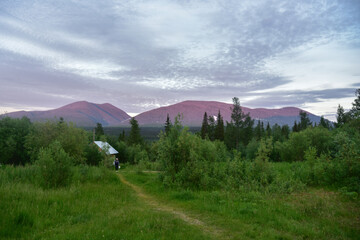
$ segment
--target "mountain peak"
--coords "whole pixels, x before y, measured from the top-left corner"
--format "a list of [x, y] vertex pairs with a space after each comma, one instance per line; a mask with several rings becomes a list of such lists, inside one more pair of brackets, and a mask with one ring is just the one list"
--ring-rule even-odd
[[17, 118], [24, 116], [28, 117], [31, 121], [38, 121], [53, 120], [56, 118], [62, 117], [66, 121], [75, 123], [79, 126], [94, 126], [98, 123], [100, 123], [104, 126], [110, 126], [119, 125], [123, 121], [129, 119], [130, 117], [127, 113], [120, 109], [108, 103], [100, 104], [93, 103], [85, 101], [79, 101], [61, 107], [56, 109], [45, 111], [32, 111], [26, 112], [22, 111], [10, 113], [6, 114], [7, 116]]

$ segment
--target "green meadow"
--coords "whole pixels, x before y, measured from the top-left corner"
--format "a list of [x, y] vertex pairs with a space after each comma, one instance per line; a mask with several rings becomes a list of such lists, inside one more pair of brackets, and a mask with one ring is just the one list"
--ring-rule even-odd
[[0, 171], [0, 217], [0, 239], [49, 239], [53, 240], [68, 239], [177, 239], [211, 239], [211, 236], [206, 235], [199, 229], [186, 223], [169, 213], [158, 211], [150, 207], [136, 195], [132, 189], [121, 183], [116, 173], [103, 168], [93, 167], [85, 167], [76, 169], [79, 175], [74, 179], [74, 183], [67, 187], [55, 189], [43, 189], [31, 182], [32, 167], [3, 167]]
[[[161, 183], [158, 172], [140, 171], [135, 167], [129, 167], [118, 172], [101, 167], [75, 167], [72, 182], [69, 186], [55, 189], [43, 189], [33, 180], [34, 168], [30, 166], [24, 167], [11, 167], [7, 166], [0, 169], [0, 217], [0, 239], [7, 239], [357, 239], [360, 235], [359, 221], [360, 211], [360, 202], [340, 192], [329, 189], [308, 187], [290, 194], [283, 194], [258, 191], [229, 191], [223, 190], [205, 191], [185, 189], [167, 188]], [[130, 183], [140, 188], [143, 194], [139, 195], [132, 187], [121, 182], [119, 175], [123, 176]], [[192, 219], [199, 220], [202, 224], [194, 224], [192, 220], [179, 218], [179, 212]]]

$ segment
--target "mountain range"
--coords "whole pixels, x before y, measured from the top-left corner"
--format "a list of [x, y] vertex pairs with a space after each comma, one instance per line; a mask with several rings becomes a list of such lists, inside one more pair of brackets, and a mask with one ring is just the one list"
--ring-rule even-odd
[[[7, 116], [14, 118], [20, 118], [24, 116], [28, 117], [32, 121], [42, 121], [58, 119], [61, 117], [66, 121], [76, 123], [77, 126], [95, 126], [97, 122], [105, 126], [127, 126], [131, 117], [124, 111], [108, 103], [102, 104], [97, 104], [84, 101], [80, 101], [56, 109], [45, 111], [21, 111], [4, 114], [0, 117]], [[163, 126], [166, 120], [168, 113], [172, 122], [178, 114], [181, 114], [183, 125], [192, 126], [201, 126], [204, 113], [207, 112], [207, 115], [216, 117], [219, 111], [223, 117], [225, 122], [231, 120], [231, 110], [232, 104], [212, 101], [186, 101], [168, 106], [158, 108], [138, 114], [135, 118], [141, 126]], [[291, 127], [295, 120], [299, 121], [299, 113], [301, 109], [294, 107], [288, 107], [277, 109], [253, 108], [242, 107], [243, 113], [249, 113], [253, 119], [264, 121], [265, 123], [269, 122], [271, 126], [276, 123], [280, 125], [288, 124]], [[314, 122], [319, 122], [320, 117], [308, 112], [310, 119]]]

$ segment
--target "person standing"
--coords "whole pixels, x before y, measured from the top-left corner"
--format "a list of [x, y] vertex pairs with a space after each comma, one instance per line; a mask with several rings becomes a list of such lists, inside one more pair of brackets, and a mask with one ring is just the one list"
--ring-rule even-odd
[[119, 167], [119, 161], [117, 157], [115, 160], [115, 170], [118, 171]]

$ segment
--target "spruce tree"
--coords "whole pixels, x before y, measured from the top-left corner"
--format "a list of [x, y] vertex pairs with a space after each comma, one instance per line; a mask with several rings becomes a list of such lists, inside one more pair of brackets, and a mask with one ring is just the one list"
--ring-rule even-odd
[[319, 124], [319, 126], [321, 126], [325, 128], [330, 129], [330, 124], [328, 120], [324, 120], [326, 119], [322, 116], [321, 116]]
[[105, 135], [104, 134], [104, 131], [101, 123], [97, 123], [97, 125], [95, 129], [95, 132], [96, 140], [99, 140], [101, 136]]
[[231, 117], [231, 122], [227, 124], [226, 134], [225, 136], [227, 139], [226, 143], [227, 141], [228, 146], [234, 146], [234, 144], [236, 149], [240, 148], [239, 147], [240, 141], [241, 130], [243, 126], [243, 119], [245, 116], [240, 105], [240, 100], [236, 97], [235, 97], [231, 100], [233, 100], [233, 107], [230, 109], [232, 110]]
[[300, 122], [298, 128], [299, 126], [299, 130], [304, 130], [308, 127], [312, 125], [312, 122], [311, 122], [309, 117], [307, 113], [304, 111], [300, 111], [299, 114], [300, 118]]
[[286, 124], [287, 125], [283, 125], [281, 128], [281, 135], [282, 135], [284, 139], [288, 139], [289, 138], [290, 130], [289, 126]]
[[269, 122], [267, 123], [266, 132], [266, 136], [268, 137], [272, 136], [272, 132]]
[[140, 129], [137, 121], [133, 116], [130, 121], [131, 127], [130, 132], [127, 143], [131, 146], [131, 145], [142, 144], [143, 142], [143, 140], [140, 133]]
[[224, 124], [223, 119], [221, 115], [220, 110], [219, 110], [217, 118], [217, 122], [215, 130], [215, 139], [217, 140], [224, 141]]
[[215, 139], [215, 120], [214, 116], [209, 116], [208, 119], [208, 136], [211, 141], [214, 141]]
[[208, 136], [208, 130], [209, 126], [208, 121], [207, 112], [205, 112], [203, 118], [203, 120], [201, 130], [201, 138], [203, 139], [207, 138], [205, 137]]
[[299, 129], [298, 125], [296, 121], [294, 121], [294, 126], [293, 124], [292, 131], [294, 132], [298, 132], [299, 130]]
[[118, 141], [122, 141], [125, 142], [125, 137], [126, 139], [125, 135], [125, 131], [123, 128], [122, 133], [119, 134]]
[[165, 124], [165, 134], [168, 135], [169, 135], [170, 130], [172, 125], [169, 117], [169, 114], [167, 114], [167, 118]]

